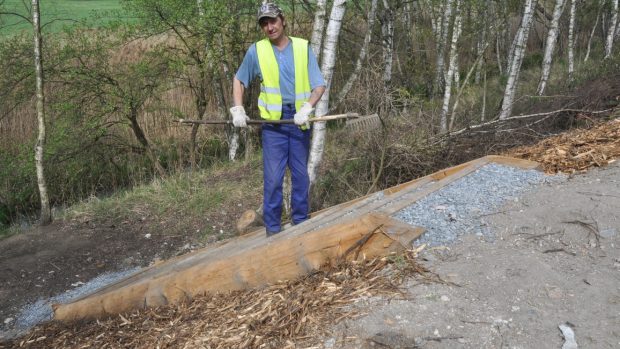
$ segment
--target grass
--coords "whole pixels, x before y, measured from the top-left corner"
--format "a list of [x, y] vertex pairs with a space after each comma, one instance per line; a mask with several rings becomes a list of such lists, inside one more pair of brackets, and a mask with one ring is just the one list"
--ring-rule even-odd
[[[56, 32], [61, 30], [65, 26], [70, 26], [78, 22], [86, 23], [88, 27], [96, 27], [111, 21], [120, 19], [122, 15], [122, 8], [119, 0], [47, 0], [40, 3], [41, 23], [45, 32]], [[15, 34], [21, 31], [31, 30], [30, 24], [26, 22], [23, 18], [13, 15], [5, 14], [0, 16], [0, 35], [10, 35]], [[26, 1], [26, 5], [20, 0], [0, 0], [0, 12], [10, 12], [17, 13], [27, 18], [31, 18], [29, 1]]]
[[[164, 179], [157, 179], [148, 184], [138, 186], [130, 190], [119, 192], [105, 198], [91, 198], [69, 208], [59, 217], [66, 220], [90, 221], [111, 220], [115, 222], [134, 221], [139, 220], [171, 233], [183, 231], [196, 226], [196, 220], [200, 221], [199, 228], [205, 236], [215, 232], [232, 221], [223, 222], [229, 214], [252, 207], [253, 202], [262, 195], [262, 180], [260, 158], [256, 157], [247, 164], [239, 162], [217, 164], [208, 170], [176, 174]], [[218, 220], [217, 225], [206, 224], [205, 221], [214, 222]]]

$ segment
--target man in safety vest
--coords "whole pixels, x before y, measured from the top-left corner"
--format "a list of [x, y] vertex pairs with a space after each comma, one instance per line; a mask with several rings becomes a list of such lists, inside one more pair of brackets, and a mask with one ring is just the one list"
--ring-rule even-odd
[[267, 37], [255, 43], [249, 48], [233, 81], [233, 96], [234, 106], [230, 110], [234, 127], [248, 127], [245, 121], [249, 119], [243, 107], [243, 93], [257, 75], [261, 82], [258, 104], [261, 118], [270, 120], [287, 119], [294, 119], [295, 124], [265, 124], [262, 128], [262, 137], [264, 176], [263, 217], [268, 237], [281, 231], [282, 196], [282, 186], [286, 165], [290, 168], [292, 184], [291, 203], [293, 224], [299, 224], [309, 217], [309, 176], [307, 170], [311, 133], [308, 120], [325, 90], [325, 83], [318, 66], [316, 58], [306, 40], [285, 35], [286, 22], [281, 9], [274, 3], [263, 3], [258, 12], [258, 24]]

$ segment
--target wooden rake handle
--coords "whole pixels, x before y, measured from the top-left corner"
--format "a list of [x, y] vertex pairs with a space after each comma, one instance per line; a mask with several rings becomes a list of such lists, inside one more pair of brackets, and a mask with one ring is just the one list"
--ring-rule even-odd
[[[359, 113], [346, 113], [344, 114], [339, 114], [322, 116], [309, 119], [309, 122], [323, 122], [332, 120], [345, 119], [352, 119], [359, 118]], [[232, 120], [192, 120], [180, 119], [174, 121], [183, 124], [190, 125], [195, 124], [232, 124]], [[274, 124], [294, 124], [294, 119], [278, 120], [252, 119], [245, 121], [249, 125]]]

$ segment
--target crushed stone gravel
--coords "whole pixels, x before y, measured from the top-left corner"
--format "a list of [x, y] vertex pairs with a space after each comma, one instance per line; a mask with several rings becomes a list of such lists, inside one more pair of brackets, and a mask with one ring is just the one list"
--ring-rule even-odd
[[519, 200], [519, 195], [540, 185], [556, 183], [566, 180], [566, 175], [550, 176], [536, 170], [528, 170], [492, 163], [484, 166], [470, 174], [423, 198], [411, 205], [396, 213], [393, 217], [406, 223], [425, 228], [426, 232], [416, 241], [416, 245], [426, 244], [430, 246], [448, 245], [456, 241], [464, 234], [474, 234], [492, 239], [493, 234], [485, 221], [485, 217], [496, 212], [506, 202]]
[[116, 272], [103, 274], [73, 289], [48, 299], [40, 299], [23, 307], [20, 312], [16, 317], [14, 329], [21, 330], [30, 328], [42, 322], [52, 320], [53, 313], [51, 305], [55, 303], [66, 303], [92, 292], [100, 288], [120, 280], [136, 272], [140, 268], [135, 268]]

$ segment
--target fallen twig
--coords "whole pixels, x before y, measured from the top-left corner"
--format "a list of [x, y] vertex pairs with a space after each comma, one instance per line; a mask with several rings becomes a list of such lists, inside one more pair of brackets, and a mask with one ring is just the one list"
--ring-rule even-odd
[[596, 222], [592, 223], [584, 222], [579, 220], [576, 220], [572, 221], [564, 221], [563, 223], [580, 225], [581, 226], [586, 228], [589, 232], [595, 236], [598, 245], [600, 241], [601, 236], [598, 229]]
[[528, 239], [538, 239], [543, 237], [550, 236], [558, 234], [562, 234], [566, 231], [563, 229], [556, 232], [544, 233], [543, 234], [531, 235], [525, 238]]
[[549, 249], [542, 252], [543, 253], [551, 253], [560, 252], [564, 252], [570, 255], [575, 256], [576, 256], [576, 253], [569, 251], [568, 251], [563, 248], [557, 248], [553, 249]]
[[619, 195], [605, 194], [593, 192], [579, 191], [577, 191], [577, 193], [585, 195], [592, 195], [606, 197], [611, 197], [620, 198], [620, 196]]

